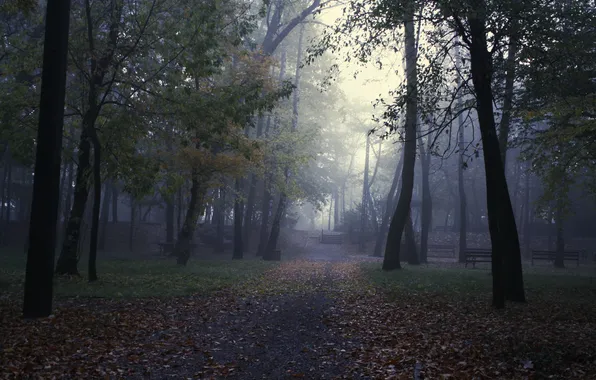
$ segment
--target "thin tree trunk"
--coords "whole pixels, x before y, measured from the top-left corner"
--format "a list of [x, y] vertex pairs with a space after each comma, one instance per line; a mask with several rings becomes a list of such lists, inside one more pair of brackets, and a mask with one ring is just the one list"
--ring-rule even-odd
[[118, 211], [119, 197], [119, 193], [118, 189], [114, 184], [112, 187], [113, 194], [112, 195], [112, 222], [117, 224], [118, 220]]
[[173, 243], [174, 239], [174, 226], [175, 212], [173, 199], [169, 195], [166, 201], [166, 243]]
[[[458, 261], [464, 264], [466, 260], [465, 253], [467, 249], [467, 201], [465, 189], [464, 174], [465, 154], [464, 125], [463, 115], [461, 112], [458, 116], [458, 147], [459, 151], [458, 164], [458, 183], [459, 205], [458, 221], [459, 227], [459, 244]], [[459, 70], [461, 66], [461, 58], [459, 50], [459, 45], [456, 48], [456, 61], [457, 69]], [[462, 100], [460, 96], [457, 101], [458, 110], [462, 108]], [[457, 81], [458, 89], [461, 85], [461, 79], [459, 75], [457, 77]]]
[[88, 262], [88, 281], [91, 282], [97, 281], [97, 272], [96, 265], [99, 225], [101, 194], [101, 166], [100, 168], [101, 150], [100, 143], [93, 126], [91, 126], [90, 134], [93, 145], [94, 158], [93, 165], [94, 200], [92, 214], [91, 232], [90, 243], [90, 248]]
[[401, 269], [400, 254], [402, 236], [407, 223], [413, 191], [416, 154], [417, 94], [417, 77], [414, 20], [414, 2], [408, 2], [404, 11], [406, 58], [406, 71], [407, 91], [404, 154], [404, 162], [402, 174], [402, 186], [396, 210], [390, 225], [383, 264], [383, 270]]
[[237, 178], [235, 181], [235, 189], [236, 191], [234, 205], [234, 240], [233, 255], [233, 259], [243, 259], [243, 240], [242, 232], [243, 212], [244, 206], [241, 197], [242, 186], [241, 179]]
[[509, 37], [508, 56], [506, 62], [506, 67], [505, 90], [503, 106], [503, 113], [499, 127], [499, 142], [502, 162], [504, 170], [506, 170], [506, 160], [508, 145], [508, 139], [510, 128], [510, 124], [513, 98], [515, 74], [516, 68], [516, 59], [518, 34], [517, 33], [517, 19], [513, 16], [512, 19], [511, 32]]
[[556, 202], [555, 220], [556, 236], [556, 251], [554, 264], [555, 268], [564, 268], [564, 253], [565, 245], [564, 232], [563, 209], [563, 201], [558, 199]]
[[420, 154], [422, 170], [422, 190], [421, 223], [420, 259], [421, 262], [427, 262], [428, 242], [429, 233], [432, 226], [432, 199], [430, 191], [430, 183], [429, 179], [430, 173], [430, 165], [431, 155], [429, 146], [428, 153], [425, 149], [424, 142], [420, 141]]
[[257, 256], [264, 256], [267, 247], [269, 232], [269, 216], [270, 210], [271, 194], [269, 186], [272, 180], [271, 174], [264, 180], [263, 187], [263, 191], [261, 213], [261, 220], [260, 233], [259, 244], [257, 252]]
[[524, 203], [524, 215], [525, 213], [524, 222], [524, 251], [527, 259], [531, 256], [530, 248], [530, 244], [532, 237], [531, 224], [530, 219], [531, 215], [530, 194], [530, 178], [531, 174], [530, 169], [530, 165], [528, 164], [525, 175]]
[[370, 135], [367, 131], [366, 138], [365, 163], [364, 172], [363, 188], [361, 204], [360, 236], [359, 243], [359, 250], [361, 253], [365, 251], [366, 245], [365, 238], [366, 240], [367, 226], [367, 210], [366, 206], [368, 202], [368, 195], [369, 185], [368, 181], [369, 167], [370, 136]]
[[99, 238], [98, 245], [98, 250], [105, 250], [107, 230], [111, 200], [112, 190], [110, 181], [106, 181], [105, 186], [104, 194], [104, 198], [101, 209], [101, 225]]
[[407, 250], [406, 254], [407, 256], [407, 261], [409, 265], [420, 265], [419, 255], [418, 257], [417, 247], [411, 214], [411, 209], [410, 211], [405, 228], [404, 234], [405, 242], [405, 247]]
[[135, 199], [133, 195], [131, 195], [130, 198], [131, 203], [130, 212], [130, 219], [129, 240], [129, 251], [133, 253], [134, 247], [134, 235], [136, 212], [135, 214], [136, 203]]

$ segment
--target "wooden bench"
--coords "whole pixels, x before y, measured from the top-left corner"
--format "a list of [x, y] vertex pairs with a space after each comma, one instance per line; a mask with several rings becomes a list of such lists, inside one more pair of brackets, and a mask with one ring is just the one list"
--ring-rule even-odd
[[492, 262], [492, 249], [482, 248], [468, 248], [465, 252], [466, 261], [464, 266], [467, 267], [468, 263], [472, 263], [474, 269], [476, 263], [488, 263]]
[[[160, 247], [160, 255], [171, 254], [173, 253], [176, 243], [174, 242], [161, 242], [156, 244]], [[198, 245], [194, 243], [190, 243], [189, 245], [191, 252], [191, 254], [194, 254], [194, 252]]]
[[[447, 253], [450, 255], [446, 257], [455, 257], [455, 246], [453, 245], [430, 244], [429, 244], [427, 250], [428, 253], [432, 252], [437, 253]], [[439, 255], [435, 256], [427, 255], [430, 257], [444, 257], [443, 255]]]
[[322, 229], [321, 236], [321, 244], [342, 244], [343, 242], [343, 234], [324, 234], [323, 230]]
[[[542, 260], [545, 261], [549, 261], [554, 262], [556, 257], [556, 251], [540, 250], [532, 250], [531, 263], [533, 266], [535, 260], [538, 261]], [[576, 265], [579, 266], [580, 256], [580, 251], [564, 251], [563, 255], [564, 257], [564, 261], [576, 261]]]

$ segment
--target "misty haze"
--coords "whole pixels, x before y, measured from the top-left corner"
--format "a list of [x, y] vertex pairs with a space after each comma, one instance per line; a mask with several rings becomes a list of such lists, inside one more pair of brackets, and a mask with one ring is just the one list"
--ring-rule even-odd
[[596, 379], [596, 5], [594, 1], [380, 0], [2, 0], [0, 10], [0, 378], [13, 379]]

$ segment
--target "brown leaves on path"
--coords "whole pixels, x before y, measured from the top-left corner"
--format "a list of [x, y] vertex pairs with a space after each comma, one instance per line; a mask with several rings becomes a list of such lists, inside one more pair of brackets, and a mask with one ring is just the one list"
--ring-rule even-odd
[[[53, 317], [35, 321], [22, 321], [20, 305], [12, 301], [0, 301], [0, 373], [2, 378], [166, 378], [189, 378], [290, 379], [294, 378], [438, 379], [585, 379], [596, 378], [596, 353], [593, 348], [596, 337], [596, 305], [592, 302], [570, 302], [552, 290], [553, 298], [532, 300], [526, 305], [509, 305], [505, 311], [491, 310], [488, 295], [421, 289], [419, 285], [434, 279], [432, 269], [411, 272], [409, 276], [429, 276], [414, 289], [406, 287], [390, 294], [372, 283], [360, 263], [348, 260], [326, 261], [296, 260], [282, 263], [257, 278], [229, 289], [205, 296], [120, 300], [74, 298], [59, 300]], [[406, 273], [398, 271], [387, 276], [401, 276]]]

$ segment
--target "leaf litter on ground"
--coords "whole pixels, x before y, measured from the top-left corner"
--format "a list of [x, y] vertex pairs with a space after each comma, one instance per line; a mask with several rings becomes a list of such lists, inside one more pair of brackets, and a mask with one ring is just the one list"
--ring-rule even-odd
[[[449, 293], [382, 286], [372, 280], [365, 264], [353, 260], [327, 261], [295, 260], [281, 263], [260, 275], [229, 288], [205, 295], [151, 299], [123, 299], [67, 298], [58, 301], [55, 314], [49, 318], [33, 321], [22, 321], [20, 303], [2, 299], [0, 322], [4, 330], [0, 340], [0, 372], [3, 378], [41, 377], [48, 378], [222, 378], [259, 379], [305, 378], [314, 379], [338, 378], [407, 379], [485, 379], [592, 378], [596, 372], [596, 355], [592, 346], [596, 339], [596, 314], [594, 302], [570, 302], [556, 297], [534, 300], [524, 305], [510, 304], [504, 312], [489, 308], [489, 294], [474, 292], [449, 297]], [[406, 270], [387, 275], [386, 281], [406, 275]]]

